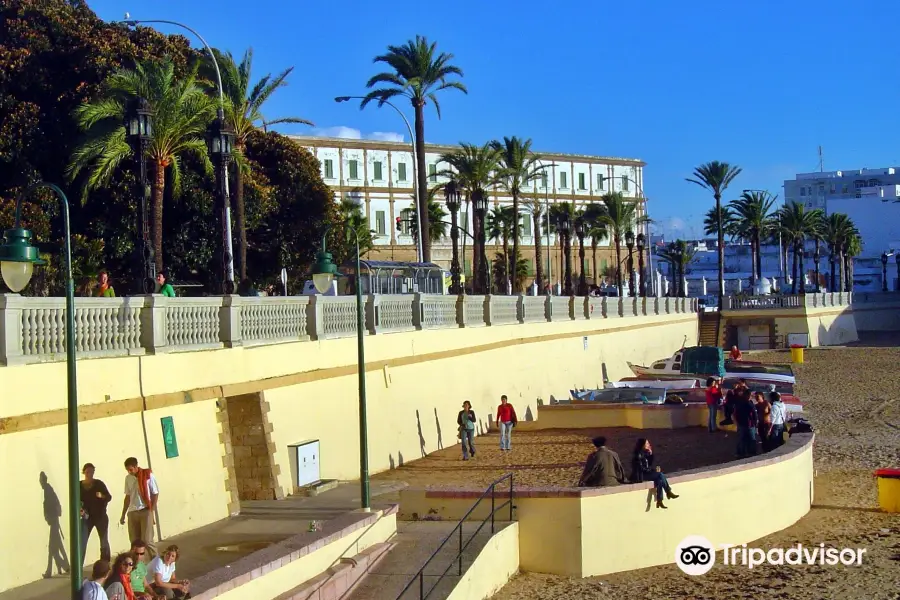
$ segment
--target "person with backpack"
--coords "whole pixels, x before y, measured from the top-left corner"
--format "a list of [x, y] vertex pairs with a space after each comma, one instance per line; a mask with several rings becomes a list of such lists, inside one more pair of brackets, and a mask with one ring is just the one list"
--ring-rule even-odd
[[737, 454], [739, 459], [757, 455], [757, 431], [758, 417], [756, 407], [751, 398], [750, 390], [745, 387], [735, 394], [734, 417], [738, 435]]

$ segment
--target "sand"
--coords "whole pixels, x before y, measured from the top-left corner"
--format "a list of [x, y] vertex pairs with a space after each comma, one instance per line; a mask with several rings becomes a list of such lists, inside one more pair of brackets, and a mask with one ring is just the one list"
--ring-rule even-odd
[[[806, 406], [817, 435], [814, 456], [816, 471], [814, 509], [792, 527], [755, 542], [761, 548], [785, 547], [799, 543], [812, 547], [823, 543], [840, 548], [867, 548], [862, 566], [768, 566], [752, 569], [718, 565], [704, 577], [690, 577], [671, 565], [594, 578], [578, 579], [532, 574], [518, 575], [493, 598], [499, 600], [664, 599], [671, 598], [808, 599], [835, 598], [900, 600], [900, 516], [878, 512], [873, 470], [880, 467], [900, 467], [900, 347], [856, 347], [807, 350], [806, 363], [795, 369], [798, 378], [797, 391]], [[754, 354], [752, 359], [787, 363], [788, 357], [785, 352]], [[748, 518], [757, 518], [773, 508], [744, 506]]]

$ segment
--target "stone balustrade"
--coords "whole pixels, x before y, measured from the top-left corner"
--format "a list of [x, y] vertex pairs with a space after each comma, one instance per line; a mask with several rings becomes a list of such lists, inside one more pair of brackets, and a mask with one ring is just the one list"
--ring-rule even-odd
[[778, 309], [795, 309], [837, 306], [848, 306], [853, 302], [860, 302], [860, 298], [855, 300], [851, 292], [815, 293], [810, 292], [804, 295], [768, 295], [746, 296], [729, 296], [725, 298], [724, 310], [755, 310]]
[[[351, 337], [357, 335], [356, 297], [348, 296], [239, 297], [170, 298], [156, 295], [119, 298], [76, 298], [76, 350], [79, 358], [109, 357], [198, 350]], [[478, 327], [684, 313], [697, 310], [697, 299], [533, 296], [462, 296], [412, 294], [404, 295], [370, 295], [363, 298], [366, 335], [423, 330]], [[65, 360], [65, 298], [26, 298], [15, 294], [0, 294], [0, 364], [11, 365]]]

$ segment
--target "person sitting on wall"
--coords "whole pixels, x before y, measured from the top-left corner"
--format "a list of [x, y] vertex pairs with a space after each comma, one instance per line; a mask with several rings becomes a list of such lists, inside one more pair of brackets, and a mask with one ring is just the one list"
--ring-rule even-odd
[[603, 435], [594, 438], [592, 442], [596, 449], [587, 458], [583, 472], [578, 483], [578, 487], [592, 487], [615, 486], [626, 482], [624, 471], [619, 455], [606, 447], [606, 439]]
[[743, 356], [741, 351], [737, 346], [733, 346], [730, 352], [730, 359], [734, 361], [741, 361]]
[[637, 440], [633, 455], [631, 483], [640, 483], [646, 481], [651, 481], [655, 483], [656, 503], [657, 508], [667, 508], [663, 503], [663, 491], [668, 499], [674, 499], [680, 497], [673, 493], [666, 477], [659, 466], [654, 467], [654, 457], [650, 440], [642, 438]]
[[165, 550], [163, 554], [153, 559], [148, 566], [148, 574], [152, 579], [154, 592], [168, 600], [190, 598], [190, 582], [186, 580], [179, 580], [175, 577], [176, 571], [176, 561], [179, 556], [179, 548], [175, 545], [170, 545]]

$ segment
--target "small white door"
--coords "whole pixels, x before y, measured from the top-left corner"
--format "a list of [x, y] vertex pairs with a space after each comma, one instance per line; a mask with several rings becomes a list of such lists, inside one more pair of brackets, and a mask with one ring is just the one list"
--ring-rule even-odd
[[314, 483], [320, 480], [319, 453], [319, 441], [314, 441], [303, 445], [296, 447], [297, 455], [297, 486], [300, 487]]

